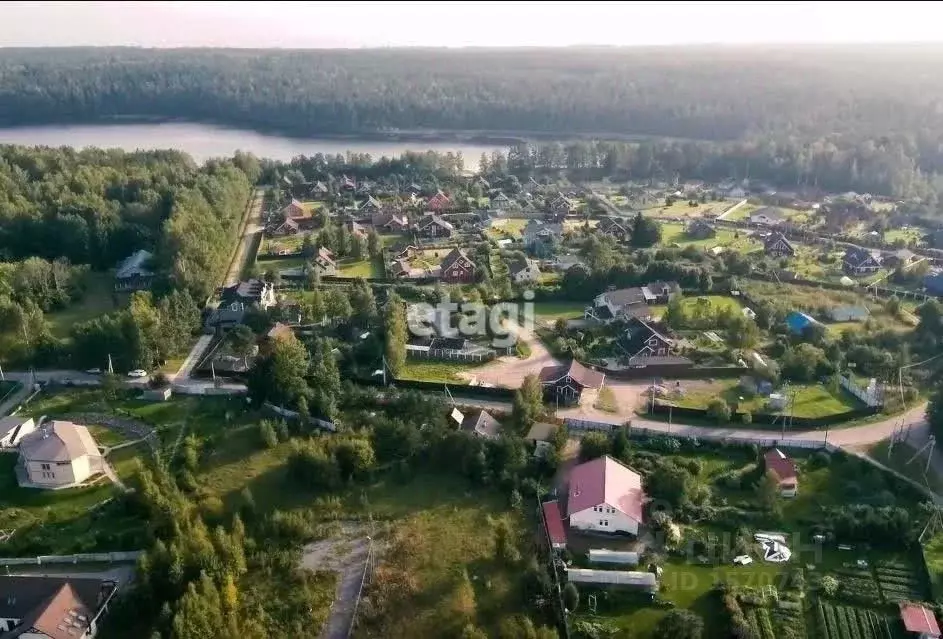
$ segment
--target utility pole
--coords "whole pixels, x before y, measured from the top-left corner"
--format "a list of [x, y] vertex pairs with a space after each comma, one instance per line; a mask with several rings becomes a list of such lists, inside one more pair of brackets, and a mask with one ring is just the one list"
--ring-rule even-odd
[[932, 455], [934, 450], [935, 444], [935, 437], [931, 437], [931, 441], [927, 457], [927, 460], [924, 471], [924, 475], [928, 475], [932, 459]]
[[669, 410], [668, 421], [668, 434], [670, 435], [671, 432], [672, 420], [673, 402], [669, 402], [668, 406]]
[[5, 381], [5, 377], [2, 368], [2, 366], [0, 366], [0, 381]]

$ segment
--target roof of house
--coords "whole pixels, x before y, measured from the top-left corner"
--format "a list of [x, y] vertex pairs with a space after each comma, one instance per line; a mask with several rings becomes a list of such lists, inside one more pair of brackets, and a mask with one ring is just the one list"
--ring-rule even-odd
[[782, 211], [775, 207], [763, 207], [756, 210], [751, 214], [750, 219], [764, 217], [769, 220], [780, 221], [784, 220], [784, 215]]
[[627, 318], [627, 324], [626, 333], [629, 345], [629, 350], [632, 351], [632, 346], [637, 346], [639, 350], [646, 345], [646, 343], [650, 338], [655, 337], [664, 342], [671, 344], [672, 340], [657, 330], [645, 321], [636, 315], [632, 315]]
[[491, 199], [492, 203], [497, 202], [495, 201], [509, 202], [510, 198], [505, 194], [503, 192], [499, 192], [497, 195], [492, 198]]
[[795, 252], [794, 247], [788, 239], [783, 233], [777, 232], [771, 234], [766, 240], [764, 244], [765, 249], [769, 250], [780, 243], [784, 244], [791, 252]]
[[153, 254], [148, 251], [142, 249], [135, 252], [125, 259], [119, 266], [116, 272], [116, 278], [120, 279], [124, 279], [141, 276], [148, 276], [153, 273], [148, 269], [144, 268], [144, 265], [153, 259]]
[[442, 218], [438, 215], [434, 214], [430, 214], [422, 217], [416, 225], [420, 228], [425, 228], [433, 225], [437, 225], [448, 230], [454, 229], [453, 225]]
[[502, 425], [484, 409], [478, 409], [473, 412], [465, 416], [461, 424], [461, 429], [467, 431], [474, 432], [482, 437], [494, 438], [498, 437]]
[[382, 205], [376, 198], [369, 194], [368, 196], [359, 206], [360, 209], [367, 208], [375, 208], [379, 209]]
[[678, 292], [680, 292], [681, 288], [677, 281], [656, 281], [655, 282], [651, 282], [642, 288], [643, 294], [650, 293], [658, 296], [669, 295]]
[[641, 287], [631, 287], [629, 288], [617, 289], [610, 291], [604, 293], [610, 304], [617, 307], [625, 306], [631, 304], [646, 302], [645, 294]]
[[27, 461], [71, 461], [86, 455], [91, 456], [100, 456], [97, 445], [86, 427], [66, 421], [56, 420], [27, 435], [20, 443], [20, 453]]
[[800, 333], [808, 327], [820, 323], [805, 312], [793, 311], [786, 316], [785, 321], [789, 329], [794, 332]]
[[905, 628], [908, 632], [926, 634], [932, 636], [940, 636], [941, 632], [936, 618], [932, 610], [916, 603], [900, 602], [899, 604], [900, 614]]
[[474, 262], [470, 259], [463, 248], [457, 247], [452, 249], [441, 262], [441, 267], [442, 271], [445, 271], [461, 258], [464, 258], [474, 266]]
[[858, 266], [872, 260], [879, 264], [881, 261], [881, 256], [879, 251], [874, 250], [861, 247], [851, 247], [844, 253], [843, 261], [852, 266]]
[[7, 437], [7, 435], [15, 431], [21, 427], [26, 423], [33, 420], [29, 417], [7, 416], [0, 418], [0, 439]]
[[559, 428], [557, 425], [545, 422], [536, 422], [530, 429], [525, 437], [525, 440], [532, 441], [549, 441], [555, 431]]
[[513, 277], [524, 271], [533, 270], [539, 273], [539, 269], [535, 261], [529, 260], [517, 260], [508, 264], [508, 268], [510, 276]]
[[780, 481], [797, 479], [798, 475], [794, 461], [777, 448], [775, 448], [766, 452], [764, 456], [767, 471], [772, 472]]
[[543, 367], [539, 374], [539, 378], [542, 383], [552, 383], [564, 377], [569, 377], [578, 384], [585, 388], [598, 388], [602, 386], [604, 379], [604, 374], [600, 372], [587, 368], [574, 359], [568, 364], [564, 365]]
[[870, 314], [869, 308], [862, 306], [846, 305], [833, 308], [829, 310], [829, 315], [832, 317], [863, 319], [867, 318]]
[[543, 515], [546, 529], [551, 545], [565, 545], [567, 542], [567, 536], [558, 501], [554, 500], [542, 504]]
[[600, 231], [605, 233], [614, 232], [627, 232], [627, 229], [622, 220], [612, 217], [605, 217], [600, 220], [597, 227]]
[[261, 279], [249, 279], [251, 280], [242, 281], [235, 285], [224, 289], [222, 296], [223, 300], [229, 301], [235, 299], [249, 299], [256, 300], [261, 299], [262, 293], [268, 284]]
[[28, 576], [2, 576], [0, 580], [0, 617], [10, 619], [20, 619], [21, 623], [17, 628], [2, 634], [2, 637], [17, 637], [34, 628], [52, 639], [74, 639], [84, 635], [106, 599], [117, 588], [114, 582], [95, 579]]
[[567, 514], [571, 516], [587, 509], [604, 503], [618, 510], [638, 522], [643, 522], [642, 510], [645, 499], [641, 475], [607, 455], [573, 467], [568, 478], [568, 491]]

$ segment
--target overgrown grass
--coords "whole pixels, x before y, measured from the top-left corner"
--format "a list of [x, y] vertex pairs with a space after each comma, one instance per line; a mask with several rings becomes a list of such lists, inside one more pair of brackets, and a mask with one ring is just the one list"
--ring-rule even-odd
[[405, 364], [398, 375], [399, 379], [448, 383], [455, 384], [468, 384], [467, 380], [463, 380], [457, 373], [471, 371], [478, 366], [474, 363], [429, 361], [409, 359]]
[[[705, 409], [711, 401], [719, 397], [740, 412], [746, 411], [755, 414], [791, 414], [796, 417], [815, 418], [838, 414], [863, 407], [854, 397], [844, 392], [834, 393], [821, 384], [791, 384], [789, 387], [787, 407], [781, 411], [768, 409], [768, 398], [760, 396], [750, 396], [740, 388], [738, 380], [719, 380], [712, 383], [698, 383], [695, 390], [685, 391], [683, 395], [672, 400], [676, 406]], [[792, 393], [796, 393], [794, 402]]]
[[704, 249], [709, 249], [715, 247], [722, 247], [726, 250], [742, 253], [748, 253], [761, 249], [763, 245], [758, 241], [751, 238], [745, 232], [724, 228], [718, 228], [714, 237], [699, 239], [693, 238], [688, 235], [683, 224], [679, 223], [663, 223], [661, 245], [666, 246], [676, 244], [682, 248], [689, 246], [693, 246]]
[[375, 258], [356, 261], [350, 260], [342, 260], [339, 264], [338, 275], [346, 277], [381, 278], [385, 276], [385, 270], [381, 258]]
[[89, 425], [88, 430], [99, 447], [111, 447], [126, 442], [126, 438], [114, 430], [103, 426], [95, 425]]
[[584, 310], [587, 304], [583, 302], [573, 302], [565, 301], [561, 302], [549, 301], [547, 302], [535, 302], [534, 307], [535, 319], [539, 322], [553, 322], [558, 319], [575, 319], [583, 317]]
[[917, 449], [905, 442], [896, 443], [891, 452], [889, 444], [886, 440], [873, 445], [867, 450], [867, 454], [874, 459], [935, 492], [943, 495], [943, 481], [935, 471], [931, 465], [929, 473], [925, 473], [927, 454], [927, 450], [916, 456]]
[[49, 322], [51, 334], [62, 339], [68, 337], [74, 325], [80, 323], [88, 321], [121, 308], [127, 300], [127, 295], [114, 293], [114, 287], [113, 272], [108, 272], [91, 272], [86, 275], [84, 295], [81, 300], [63, 309], [49, 313], [44, 317]]

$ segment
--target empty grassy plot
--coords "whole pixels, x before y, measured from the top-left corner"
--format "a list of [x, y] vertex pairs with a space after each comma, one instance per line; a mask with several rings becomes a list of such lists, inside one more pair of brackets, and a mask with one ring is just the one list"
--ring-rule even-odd
[[550, 301], [548, 302], [535, 302], [534, 305], [535, 318], [537, 322], [552, 322], [558, 319], [573, 319], [582, 318], [587, 303], [583, 302], [559, 301], [561, 302]]
[[856, 398], [842, 391], [834, 393], [821, 384], [790, 384], [788, 390], [784, 388], [775, 391], [786, 394], [786, 409], [775, 410], [770, 407], [768, 398], [750, 394], [740, 387], [737, 380], [719, 380], [714, 382], [682, 382], [682, 394], [671, 399], [676, 406], [702, 409], [706, 409], [712, 400], [719, 398], [724, 399], [733, 410], [758, 414], [780, 414], [808, 418], [824, 417], [864, 407]]
[[425, 249], [417, 252], [415, 256], [411, 258], [409, 262], [412, 267], [417, 268], [432, 268], [439, 265], [452, 249], [450, 248], [437, 248], [433, 249]]
[[303, 267], [306, 263], [304, 257], [292, 257], [285, 259], [271, 259], [261, 258], [256, 260], [256, 266], [259, 272], [263, 274], [269, 271], [280, 272], [278, 271]]
[[293, 235], [274, 237], [265, 237], [259, 250], [259, 255], [273, 254], [277, 254], [281, 251], [286, 251], [293, 252], [300, 251], [305, 239], [308, 234], [304, 233], [300, 233]]
[[357, 261], [343, 260], [338, 264], [338, 275], [346, 277], [381, 278], [385, 276], [385, 269], [381, 258], [377, 258]]
[[927, 232], [923, 229], [911, 227], [903, 227], [898, 229], [890, 229], [884, 232], [884, 241], [889, 244], [901, 241], [908, 245], [921, 245]]
[[505, 238], [518, 239], [522, 238], [522, 232], [528, 221], [523, 219], [503, 219], [499, 218], [493, 220], [491, 226], [487, 229], [486, 234], [490, 239], [501, 239]]
[[113, 273], [90, 272], [86, 275], [84, 295], [80, 300], [63, 309], [46, 314], [45, 318], [49, 323], [52, 334], [57, 337], [62, 338], [68, 337], [72, 328], [75, 324], [84, 322], [121, 308], [127, 299], [127, 294], [119, 294], [114, 291]]
[[702, 238], [691, 237], [687, 232], [684, 223], [663, 223], [661, 244], [667, 246], [676, 245], [682, 248], [689, 246], [695, 246], [706, 250], [716, 247], [722, 247], [726, 250], [736, 251], [742, 253], [748, 253], [762, 248], [762, 243], [752, 238], [745, 232], [727, 228], [717, 229], [714, 237]]
[[452, 362], [417, 360], [406, 360], [406, 362], [398, 375], [399, 379], [419, 381], [438, 382], [453, 384], [467, 384], [468, 382], [458, 375], [463, 372], [471, 371], [480, 364], [472, 362]]
[[693, 207], [687, 199], [681, 198], [667, 207], [663, 201], [642, 211], [643, 215], [650, 216], [688, 218], [716, 218], [735, 203], [723, 201], [701, 203], [696, 201]]

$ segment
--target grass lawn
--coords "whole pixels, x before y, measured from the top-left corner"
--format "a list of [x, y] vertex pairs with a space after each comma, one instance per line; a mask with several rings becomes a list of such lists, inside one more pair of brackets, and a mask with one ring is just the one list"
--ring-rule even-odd
[[375, 259], [370, 259], [354, 261], [348, 259], [342, 260], [339, 264], [338, 275], [346, 277], [381, 278], [386, 274], [380, 257]]
[[[684, 558], [672, 557], [666, 561], [662, 578], [663, 589], [660, 595], [674, 602], [676, 607], [690, 610], [703, 617], [705, 624], [705, 637], [720, 637], [726, 628], [725, 614], [718, 595], [711, 592], [715, 583], [726, 581], [732, 584], [760, 589], [765, 586], [781, 584], [785, 568], [758, 560], [747, 566], [719, 566], [689, 564]], [[658, 622], [669, 610], [642, 605], [634, 610], [605, 612], [599, 611], [605, 621], [611, 623], [630, 636], [645, 639], [653, 636], [653, 631]], [[591, 615], [577, 616], [586, 620], [593, 620]]]
[[574, 319], [583, 317], [584, 310], [587, 304], [583, 302], [551, 302], [534, 302], [535, 319], [539, 322], [553, 322], [558, 319]]
[[467, 380], [464, 380], [457, 374], [464, 371], [473, 371], [479, 364], [467, 362], [449, 362], [408, 359], [398, 376], [399, 379], [457, 384], [468, 384]]
[[[738, 405], [739, 412], [748, 411], [754, 414], [769, 413], [779, 413], [788, 414], [792, 411], [793, 416], [811, 418], [822, 417], [861, 408], [862, 406], [854, 397], [846, 393], [833, 394], [822, 384], [790, 384], [787, 411], [770, 411], [767, 407], [768, 398], [758, 396], [749, 399], [739, 387], [737, 380], [719, 380], [714, 382], [696, 383], [693, 390], [685, 390], [683, 396], [673, 401], [676, 406], [695, 408], [706, 408], [711, 400], [721, 396], [730, 406]], [[796, 393], [795, 402], [791, 402], [793, 393]], [[682, 382], [683, 389], [686, 382]]]
[[260, 256], [269, 253], [276, 253], [280, 250], [300, 251], [307, 233], [298, 233], [293, 235], [273, 237], [265, 237], [259, 251]]
[[128, 440], [116, 431], [103, 426], [95, 425], [89, 425], [88, 430], [99, 447], [111, 447], [125, 442]]
[[[746, 203], [728, 215], [724, 217], [724, 219], [733, 221], [744, 220], [750, 217], [751, 214], [762, 207], [758, 205], [750, 203]], [[738, 203], [733, 201], [728, 204], [727, 209], [731, 208]]]
[[113, 287], [113, 272], [89, 272], [86, 277], [86, 290], [82, 299], [64, 309], [52, 312], [45, 316], [53, 335], [60, 338], [68, 337], [72, 328], [76, 324], [90, 320], [118, 309], [127, 299], [127, 295], [118, 295], [119, 306], [115, 306], [115, 297]]
[[677, 245], [682, 248], [689, 246], [694, 246], [705, 250], [720, 246], [728, 250], [744, 253], [748, 253], [762, 248], [762, 244], [758, 241], [748, 237], [746, 233], [727, 228], [718, 229], [714, 237], [703, 239], [694, 239], [687, 236], [684, 225], [680, 223], [663, 223], [661, 245], [666, 246]]
[[921, 244], [926, 233], [925, 229], [921, 229], [910, 227], [907, 228], [893, 229], [885, 231], [884, 236], [884, 241], [889, 244], [901, 240], [908, 244]]
[[414, 257], [410, 259], [410, 265], [416, 268], [431, 268], [439, 265], [452, 249], [450, 248], [438, 248], [436, 249], [426, 249], [418, 252]]
[[714, 313], [729, 309], [739, 313], [742, 307], [740, 300], [733, 297], [717, 295], [705, 295], [707, 296], [687, 297], [682, 298], [681, 305], [687, 315], [694, 315], [697, 308], [701, 305], [709, 305]]
[[285, 259], [257, 259], [256, 264], [262, 275], [270, 270], [277, 271], [303, 267], [305, 264], [305, 259], [301, 257], [293, 257]]
[[735, 203], [733, 202], [721, 201], [715, 202], [699, 203], [695, 206], [690, 206], [687, 199], [682, 198], [675, 201], [672, 205], [668, 206], [662, 201], [642, 211], [643, 215], [654, 216], [695, 218], [710, 217], [717, 217]]
[[522, 237], [522, 232], [528, 221], [529, 220], [515, 218], [511, 219], [503, 219], [499, 218], [492, 221], [491, 225], [486, 232], [486, 236], [491, 239], [500, 239], [504, 238], [519, 239]]
[[[7, 542], [0, 545], [0, 554], [6, 556], [46, 554], [63, 554], [109, 550], [130, 550], [140, 548], [144, 542], [145, 522], [126, 513], [117, 505], [105, 503], [119, 494], [107, 479], [92, 487], [53, 491], [18, 487], [14, 471], [18, 455], [4, 452], [0, 457], [0, 524], [4, 530], [16, 529], [17, 533]], [[97, 525], [95, 520], [105, 517], [108, 526]]]
[[943, 596], [943, 532], [937, 531], [923, 546], [923, 552], [930, 577], [932, 593], [935, 599]]

